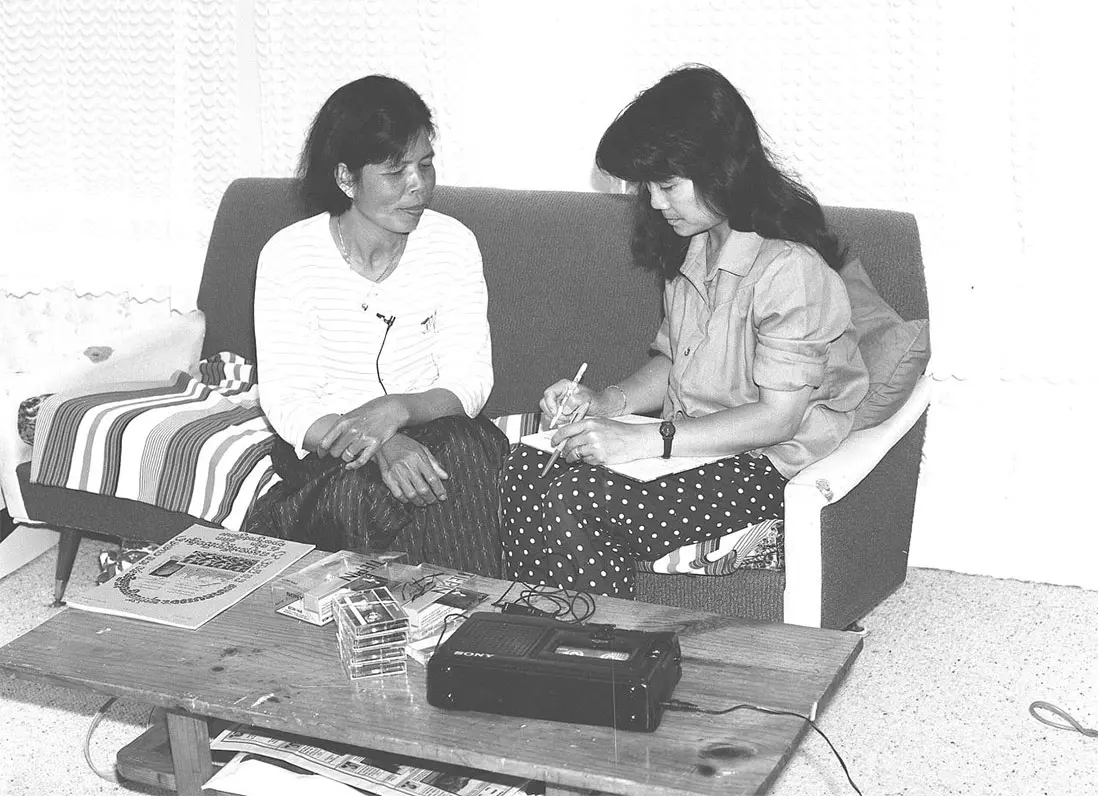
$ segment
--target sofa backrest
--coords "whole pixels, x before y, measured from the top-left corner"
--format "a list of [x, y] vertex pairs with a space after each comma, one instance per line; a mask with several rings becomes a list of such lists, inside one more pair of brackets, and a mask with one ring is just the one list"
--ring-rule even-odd
[[[660, 295], [657, 276], [634, 267], [629, 254], [630, 196], [593, 193], [439, 186], [432, 207], [460, 220], [475, 233], [483, 255], [493, 341], [495, 386], [485, 411], [489, 416], [533, 410], [545, 386], [558, 379], [571, 377], [582, 360], [589, 364], [585, 383], [598, 388], [622, 378], [643, 362], [659, 321]], [[207, 325], [203, 357], [227, 350], [255, 359], [252, 295], [259, 250], [276, 231], [315, 212], [300, 201], [294, 180], [287, 178], [247, 178], [234, 181], [225, 192], [214, 223], [198, 297]], [[925, 284], [915, 218], [900, 212], [851, 208], [825, 208], [838, 234], [851, 245], [851, 256], [859, 256], [884, 298], [906, 319], [927, 317]]]

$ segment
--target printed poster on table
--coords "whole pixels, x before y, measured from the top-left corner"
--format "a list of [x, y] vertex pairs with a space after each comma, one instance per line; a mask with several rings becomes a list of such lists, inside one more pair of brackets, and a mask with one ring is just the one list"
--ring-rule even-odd
[[189, 629], [198, 628], [269, 581], [313, 549], [313, 545], [242, 532], [206, 527], [197, 524], [183, 531], [128, 569], [83, 595], [70, 597], [67, 602], [74, 608], [139, 619]]

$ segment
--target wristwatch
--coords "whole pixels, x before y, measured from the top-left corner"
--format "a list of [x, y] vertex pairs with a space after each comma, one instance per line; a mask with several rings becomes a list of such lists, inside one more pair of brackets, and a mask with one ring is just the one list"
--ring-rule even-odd
[[672, 444], [676, 429], [673, 420], [668, 419], [661, 422], [659, 428], [659, 432], [663, 439], [664, 447], [662, 456], [665, 460], [671, 458]]

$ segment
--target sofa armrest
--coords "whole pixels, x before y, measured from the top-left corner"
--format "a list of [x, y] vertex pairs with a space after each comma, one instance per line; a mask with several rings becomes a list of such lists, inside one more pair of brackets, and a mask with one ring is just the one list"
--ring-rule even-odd
[[832, 454], [802, 470], [785, 487], [785, 556], [786, 578], [784, 622], [816, 627], [821, 625], [823, 576], [822, 559], [821, 511], [827, 505], [843, 498], [866, 477], [888, 452], [916, 423], [929, 405], [931, 380], [924, 374], [909, 397], [897, 413], [881, 424], [854, 432]]
[[930, 380], [928, 376], [922, 375], [907, 400], [893, 416], [880, 424], [854, 432], [830, 455], [807, 467], [795, 476], [791, 483], [809, 484], [815, 486], [827, 502], [837, 501], [849, 493], [911, 428], [927, 408], [930, 397]]

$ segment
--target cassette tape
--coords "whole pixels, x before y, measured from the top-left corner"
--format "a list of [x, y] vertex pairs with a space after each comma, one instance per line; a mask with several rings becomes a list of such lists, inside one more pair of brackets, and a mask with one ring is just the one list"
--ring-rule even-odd
[[402, 659], [406, 657], [405, 647], [404, 643], [361, 649], [355, 649], [340, 640], [339, 645], [341, 657], [344, 663], [359, 664]]
[[390, 659], [359, 663], [344, 662], [344, 668], [349, 679], [353, 681], [406, 673], [407, 667], [406, 658], [402, 657], [398, 659]]
[[406, 630], [389, 631], [367, 635], [355, 636], [337, 629], [337, 635], [340, 643], [345, 643], [351, 649], [360, 650], [376, 647], [407, 644], [409, 637]]
[[408, 618], [386, 587], [375, 587], [340, 597], [336, 602], [336, 615], [339, 629], [343, 632], [355, 637], [408, 629]]

